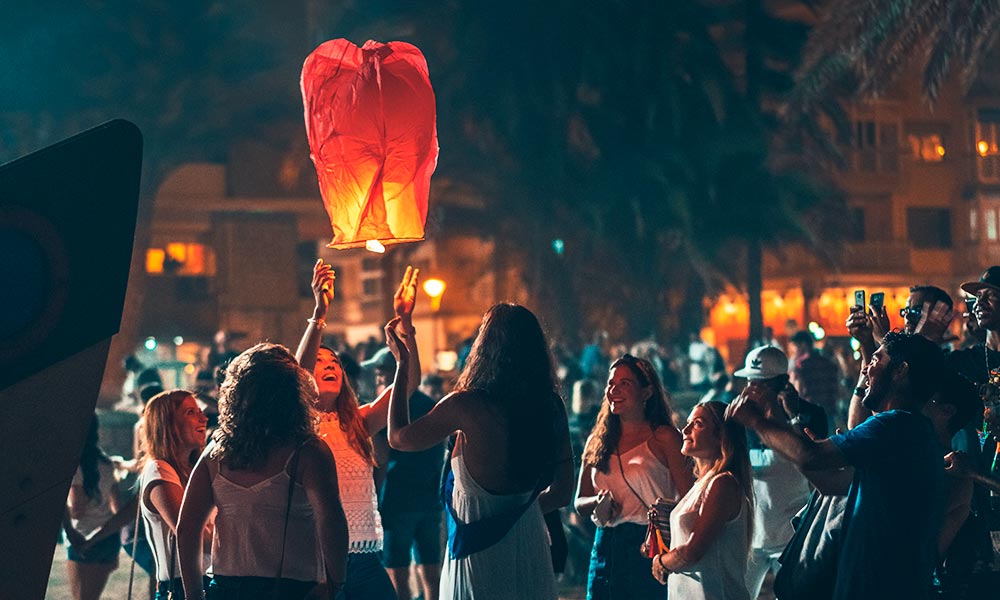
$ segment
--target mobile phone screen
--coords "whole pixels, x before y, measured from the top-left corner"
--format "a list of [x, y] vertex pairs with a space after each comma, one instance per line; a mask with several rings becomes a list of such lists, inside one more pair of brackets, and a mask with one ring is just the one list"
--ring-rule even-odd
[[879, 309], [883, 306], [884, 300], [884, 292], [875, 292], [870, 297], [870, 305], [872, 309]]
[[855, 296], [855, 307], [865, 307], [865, 290], [857, 290], [854, 292]]

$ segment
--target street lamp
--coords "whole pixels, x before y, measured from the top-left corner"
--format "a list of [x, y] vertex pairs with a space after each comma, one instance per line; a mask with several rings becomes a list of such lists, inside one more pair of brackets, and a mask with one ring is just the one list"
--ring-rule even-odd
[[441, 298], [446, 288], [445, 281], [438, 279], [432, 278], [424, 281], [423, 286], [423, 290], [431, 298], [431, 309], [433, 317], [433, 363], [436, 372], [438, 365], [437, 355], [439, 351], [439, 331], [440, 327], [439, 318], [439, 314]]

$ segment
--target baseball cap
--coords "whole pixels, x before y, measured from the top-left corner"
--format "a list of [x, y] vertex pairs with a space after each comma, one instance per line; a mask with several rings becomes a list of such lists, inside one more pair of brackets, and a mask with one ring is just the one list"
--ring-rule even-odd
[[396, 361], [388, 347], [383, 347], [376, 352], [372, 357], [362, 362], [361, 367], [365, 369], [370, 369], [386, 371], [394, 371], [396, 368]]
[[962, 283], [960, 287], [963, 291], [969, 294], [975, 294], [979, 291], [985, 288], [991, 288], [1000, 292], [1000, 266], [991, 266], [982, 274], [978, 281]]
[[754, 348], [746, 357], [744, 368], [736, 371], [734, 375], [751, 381], [769, 379], [786, 374], [788, 370], [788, 358], [780, 348], [770, 345]]

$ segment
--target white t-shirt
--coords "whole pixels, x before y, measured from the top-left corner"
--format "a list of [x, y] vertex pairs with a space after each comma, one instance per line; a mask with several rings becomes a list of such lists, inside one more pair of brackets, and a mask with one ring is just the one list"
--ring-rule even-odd
[[160, 485], [176, 485], [184, 488], [176, 471], [168, 462], [161, 460], [148, 460], [145, 464], [141, 477], [141, 509], [143, 518], [146, 524], [147, 534], [156, 562], [156, 577], [158, 581], [167, 581], [171, 580], [170, 559], [174, 555], [173, 578], [180, 577], [180, 569], [176, 554], [176, 548], [174, 538], [168, 524], [156, 510], [150, 500], [151, 484], [157, 481], [165, 482]]
[[[111, 499], [117, 492], [117, 481], [115, 477], [113, 464], [99, 460], [97, 464], [100, 477], [98, 485], [101, 497], [99, 500], [88, 497], [87, 502], [80, 517], [71, 519], [72, 526], [86, 538], [114, 515], [111, 505]], [[72, 481], [72, 485], [83, 486], [83, 474], [79, 466]]]

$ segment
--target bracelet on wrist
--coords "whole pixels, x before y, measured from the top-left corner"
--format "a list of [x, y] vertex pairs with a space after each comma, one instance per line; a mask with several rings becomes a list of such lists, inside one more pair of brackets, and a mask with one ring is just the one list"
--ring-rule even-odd
[[326, 324], [325, 319], [321, 318], [310, 318], [306, 321], [317, 329], [321, 330], [325, 328]]
[[662, 553], [657, 556], [657, 562], [659, 563], [660, 567], [664, 569], [665, 570], [670, 570], [664, 565], [663, 560], [664, 555], [665, 557], [665, 553]]

